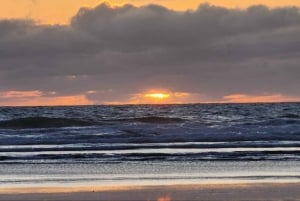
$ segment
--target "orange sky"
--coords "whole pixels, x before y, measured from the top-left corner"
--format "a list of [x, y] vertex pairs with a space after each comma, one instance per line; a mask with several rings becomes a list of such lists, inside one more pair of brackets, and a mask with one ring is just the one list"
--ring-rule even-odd
[[157, 94], [159, 91], [147, 91], [144, 93], [135, 94], [131, 94], [128, 100], [119, 102], [94, 102], [88, 99], [85, 94], [81, 94], [70, 96], [47, 96], [43, 92], [35, 90], [37, 91], [16, 91], [0, 92], [0, 105], [5, 106], [46, 106], [69, 105], [83, 105], [106, 104], [110, 105], [131, 104], [172, 104], [195, 103], [236, 103], [275, 102], [297, 102], [300, 100], [299, 97], [294, 97], [284, 96], [280, 94], [249, 95], [243, 94], [232, 94], [225, 96], [220, 100], [210, 100], [206, 97], [200, 94], [193, 94], [185, 92], [178, 92], [160, 91], [163, 94], [168, 95], [162, 98], [150, 97], [148, 96], [152, 94]]
[[[31, 18], [36, 20], [41, 23], [56, 24], [64, 24], [68, 23], [70, 18], [77, 12], [80, 7], [93, 7], [99, 4], [104, 1], [98, 0], [0, 0], [1, 4], [0, 11], [0, 18]], [[173, 0], [130, 0], [126, 1], [122, 0], [110, 0], [109, 2], [116, 5], [119, 5], [127, 3], [133, 4], [137, 6], [153, 3], [163, 5], [169, 8], [177, 10], [195, 9], [200, 3], [208, 2], [215, 5], [219, 5], [229, 7], [235, 7], [244, 8], [250, 5], [257, 4], [263, 4], [274, 7], [275, 6], [279, 6], [300, 5], [300, 0], [241, 0]]]
[[[156, 104], [175, 103], [189, 103], [204, 102], [202, 103], [217, 102], [221, 103], [236, 102], [242, 103], [249, 102], [270, 102], [299, 101], [300, 97], [295, 97], [286, 95], [279, 93], [261, 93], [252, 95], [241, 92], [223, 95], [218, 99], [208, 97], [204, 94], [194, 93], [187, 91], [155, 90], [149, 86], [150, 90], [142, 91], [137, 91], [128, 95], [127, 99], [117, 100], [113, 102], [107, 102], [100, 100], [98, 102], [90, 98], [96, 91], [87, 91], [81, 94], [66, 95], [53, 93], [36, 90], [20, 91], [13, 89], [10, 91], [0, 91], [0, 105], [12, 105], [16, 106], [25, 105], [76, 105], [99, 104], [137, 104], [152, 103]], [[23, 18], [28, 18], [33, 19], [41, 23], [50, 24], [67, 24], [72, 16], [74, 16], [80, 7], [94, 7], [104, 2], [100, 0], [0, 0], [1, 5], [0, 10], [0, 19]], [[145, 5], [151, 3], [159, 4], [175, 10], [196, 9], [199, 4], [207, 2], [216, 5], [237, 8], [245, 8], [250, 5], [261, 4], [267, 5], [271, 7], [282, 6], [300, 6], [300, 0], [287, 0], [283, 1], [277, 0], [157, 0], [153, 1], [145, 0], [129, 0], [125, 2], [124, 0], [110, 0], [111, 5], [121, 5], [128, 3], [138, 6]], [[78, 79], [74, 74], [66, 77], [71, 80]]]

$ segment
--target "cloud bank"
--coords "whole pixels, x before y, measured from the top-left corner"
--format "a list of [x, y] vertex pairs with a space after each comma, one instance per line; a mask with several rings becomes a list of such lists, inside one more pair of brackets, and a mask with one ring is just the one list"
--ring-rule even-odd
[[[148, 90], [166, 90], [173, 94], [186, 94], [180, 98], [175, 96], [169, 102], [232, 102], [249, 98], [250, 102], [270, 100], [273, 96], [275, 101], [298, 101], [300, 96], [300, 10], [296, 7], [269, 8], [262, 5], [253, 6], [244, 10], [224, 8], [202, 3], [197, 10], [181, 12], [155, 5], [140, 7], [125, 5], [121, 7], [113, 7], [106, 3], [93, 8], [81, 8], [71, 20], [69, 25], [42, 25], [29, 20], [0, 20], [0, 106], [12, 103], [16, 105], [24, 104], [29, 105], [34, 94], [34, 104], [59, 104], [59, 99], [70, 100], [69, 103], [92, 104], [115, 103], [142, 103], [135, 99]], [[69, 102], [63, 101], [63, 105]]]

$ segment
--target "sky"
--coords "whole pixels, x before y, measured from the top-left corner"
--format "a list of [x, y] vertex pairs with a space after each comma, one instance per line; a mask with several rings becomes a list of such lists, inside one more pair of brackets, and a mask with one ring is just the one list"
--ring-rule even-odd
[[[104, 2], [100, 0], [0, 0], [1, 4], [0, 11], [0, 18], [30, 18], [35, 20], [40, 23], [55, 24], [68, 24], [71, 17], [82, 7], [95, 7]], [[116, 6], [120, 6], [126, 4], [131, 4], [137, 6], [143, 6], [149, 4], [156, 4], [161, 5], [174, 10], [180, 11], [184, 11], [188, 9], [193, 10], [198, 7], [202, 3], [209, 3], [215, 5], [222, 6], [230, 8], [246, 8], [252, 5], [262, 4], [266, 5], [270, 7], [287, 6], [300, 6], [300, 0], [238, 0], [151, 0], [153, 1], [145, 0], [108, 0], [109, 3]]]
[[106, 2], [95, 0], [20, 0], [12, 1], [0, 0], [0, 106], [63, 105], [110, 104], [179, 103], [203, 103], [216, 102], [220, 103], [237, 102], [267, 102], [300, 101], [300, 36], [300, 0], [287, 1], [235, 0], [228, 1], [222, 0], [201, 1], [191, 0], [159, 0], [155, 1], [135, 0], [126, 2], [117, 0]]

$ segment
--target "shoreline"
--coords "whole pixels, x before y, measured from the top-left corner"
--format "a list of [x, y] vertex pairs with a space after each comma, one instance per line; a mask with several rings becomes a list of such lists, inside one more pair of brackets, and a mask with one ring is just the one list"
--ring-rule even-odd
[[234, 201], [243, 200], [300, 200], [300, 182], [295, 183], [251, 183], [229, 184], [204, 184], [170, 185], [161, 185], [145, 186], [141, 185], [131, 186], [103, 186], [59, 187], [25, 188], [17, 188], [13, 189], [7, 188], [0, 188], [0, 201], [33, 201], [37, 200], [74, 201], [80, 200], [85, 201], [92, 201], [96, 200], [103, 201], [113, 200], [118, 201], [139, 201], [176, 201], [211, 200], [230, 200]]

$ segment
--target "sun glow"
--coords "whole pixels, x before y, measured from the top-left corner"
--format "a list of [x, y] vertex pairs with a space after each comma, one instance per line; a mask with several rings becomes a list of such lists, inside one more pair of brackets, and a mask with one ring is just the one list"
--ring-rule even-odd
[[165, 99], [171, 96], [169, 95], [171, 94], [163, 93], [148, 93], [150, 94], [145, 94], [145, 97], [150, 98], [161, 99]]
[[130, 99], [130, 104], [179, 104], [189, 102], [190, 99], [191, 101], [191, 94], [186, 92], [180, 92], [163, 89], [161, 89], [156, 90], [150, 90], [134, 94], [133, 93]]

